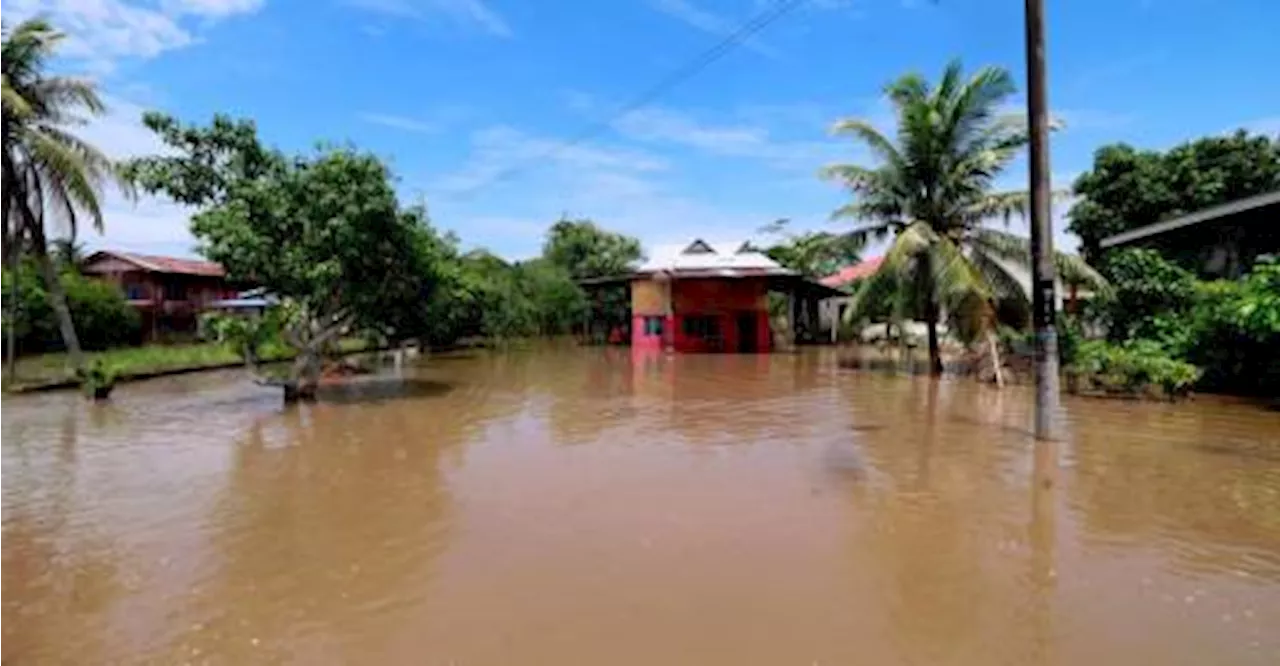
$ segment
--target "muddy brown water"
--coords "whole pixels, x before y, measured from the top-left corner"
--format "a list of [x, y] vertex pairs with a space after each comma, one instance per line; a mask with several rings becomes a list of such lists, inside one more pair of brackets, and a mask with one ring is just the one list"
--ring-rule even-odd
[[786, 664], [1280, 664], [1280, 413], [1244, 403], [1202, 398], [1181, 404], [1067, 399], [1063, 441], [1037, 448], [1028, 435], [1030, 392], [838, 369], [830, 351], [770, 356], [633, 357], [627, 349], [550, 349], [458, 355], [328, 389], [319, 404], [283, 411], [278, 396], [229, 371], [122, 385], [109, 405], [91, 406], [72, 393], [6, 397], [3, 402], [3, 659], [6, 664]]

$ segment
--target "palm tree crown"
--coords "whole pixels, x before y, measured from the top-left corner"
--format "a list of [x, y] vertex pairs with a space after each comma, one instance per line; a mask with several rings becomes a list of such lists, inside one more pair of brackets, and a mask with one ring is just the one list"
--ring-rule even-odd
[[58, 313], [64, 341], [75, 365], [80, 366], [79, 345], [57, 274], [48, 256], [46, 223], [57, 221], [73, 240], [81, 217], [86, 215], [96, 229], [102, 230], [101, 194], [104, 182], [118, 182], [126, 193], [130, 192], [113, 162], [93, 146], [74, 135], [67, 129], [85, 124], [85, 114], [100, 115], [106, 111], [93, 83], [75, 78], [47, 75], [47, 68], [63, 36], [42, 19], [31, 19], [3, 31], [3, 42], [0, 48], [3, 76], [3, 110], [0, 131], [3, 137], [3, 228], [6, 254], [14, 261], [20, 251], [32, 251], [42, 267], [54, 310]]
[[[872, 294], [898, 293], [896, 301], [913, 303], [928, 327], [931, 364], [934, 372], [942, 372], [936, 329], [943, 305], [953, 321], [969, 331], [990, 330], [997, 299], [1011, 299], [1024, 303], [1028, 297], [1009, 267], [1030, 265], [1029, 242], [1012, 234], [982, 226], [993, 218], [1007, 221], [1027, 210], [1027, 193], [994, 191], [996, 179], [1029, 140], [1024, 116], [1000, 114], [1003, 103], [1016, 91], [1010, 74], [1001, 68], [986, 67], [966, 79], [959, 61], [951, 62], [935, 87], [917, 74], [907, 74], [887, 86], [884, 92], [896, 111], [896, 135], [891, 139], [866, 120], [850, 119], [836, 123], [834, 133], [853, 136], [867, 146], [878, 160], [878, 166], [836, 165], [824, 169], [823, 176], [841, 181], [854, 194], [854, 201], [834, 212], [836, 218], [852, 217], [860, 221], [851, 233], [859, 238], [895, 237], [878, 274], [864, 284], [850, 314], [858, 318]], [[1103, 284], [1100, 276], [1075, 256], [1058, 255], [1059, 272], [1064, 280], [1093, 285]]]

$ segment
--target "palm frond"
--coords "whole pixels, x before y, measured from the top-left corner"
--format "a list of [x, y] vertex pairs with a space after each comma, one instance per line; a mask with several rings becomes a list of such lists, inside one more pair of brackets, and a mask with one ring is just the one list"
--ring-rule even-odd
[[[1030, 240], [1008, 232], [985, 228], [975, 230], [967, 239], [974, 251], [993, 256], [1015, 265], [1029, 269], [1031, 264]], [[1109, 283], [1099, 272], [1077, 255], [1055, 251], [1055, 268], [1059, 280], [1066, 284], [1083, 286], [1098, 290], [1105, 290], [1109, 288]]]
[[74, 233], [77, 218], [76, 210], [86, 212], [97, 230], [102, 230], [101, 185], [105, 175], [102, 170], [103, 164], [94, 162], [92, 158], [45, 132], [34, 131], [25, 133], [24, 141], [30, 160], [29, 167], [39, 173], [44, 182], [42, 194], [46, 201], [53, 203], [63, 216], [65, 222]]
[[860, 140], [864, 143], [884, 161], [893, 164], [902, 164], [902, 158], [897, 148], [891, 140], [885, 136], [870, 122], [862, 119], [851, 118], [837, 121], [831, 129], [831, 134], [842, 135], [850, 135]]

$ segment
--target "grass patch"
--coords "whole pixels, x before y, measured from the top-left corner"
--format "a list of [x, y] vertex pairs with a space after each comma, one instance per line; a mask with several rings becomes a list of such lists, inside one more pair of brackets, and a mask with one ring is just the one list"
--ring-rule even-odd
[[[169, 372], [233, 366], [244, 362], [230, 346], [220, 343], [199, 343], [179, 345], [152, 345], [114, 349], [97, 352], [86, 352], [86, 365], [100, 360], [114, 371], [120, 380]], [[14, 377], [4, 377], [5, 386], [18, 390], [73, 380], [75, 376], [66, 353], [52, 353], [18, 358]], [[292, 349], [280, 343], [269, 343], [260, 351], [261, 362], [288, 361], [296, 355]], [[366, 350], [369, 346], [364, 340], [352, 338], [339, 341], [339, 348], [344, 354]]]

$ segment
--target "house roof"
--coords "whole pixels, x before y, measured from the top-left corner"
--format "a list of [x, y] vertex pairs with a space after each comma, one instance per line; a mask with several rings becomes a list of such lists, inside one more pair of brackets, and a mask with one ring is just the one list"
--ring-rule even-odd
[[789, 275], [797, 273], [782, 266], [746, 243], [721, 243], [718, 247], [701, 239], [696, 239], [688, 245], [662, 248], [657, 248], [649, 260], [638, 268], [640, 274], [666, 272], [684, 274], [704, 274], [717, 277], [743, 277], [751, 275]]
[[86, 273], [93, 273], [93, 263], [105, 258], [112, 258], [132, 264], [147, 272], [215, 277], [225, 277], [225, 270], [219, 263], [202, 260], [142, 254], [112, 250], [104, 250], [93, 253], [84, 263]]
[[1100, 241], [1100, 247], [1105, 248], [1122, 245], [1138, 240], [1195, 224], [1221, 220], [1254, 209], [1272, 205], [1280, 205], [1280, 190], [1278, 190], [1237, 200], [1131, 230], [1111, 236]]
[[883, 261], [883, 257], [875, 257], [843, 268], [831, 275], [822, 278], [818, 281], [825, 286], [835, 288], [844, 286], [856, 280], [867, 277], [877, 272]]

